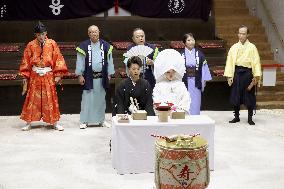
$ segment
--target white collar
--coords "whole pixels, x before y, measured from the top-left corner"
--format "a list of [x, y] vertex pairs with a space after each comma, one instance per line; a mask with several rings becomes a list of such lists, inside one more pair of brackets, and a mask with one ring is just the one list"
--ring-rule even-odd
[[131, 78], [131, 76], [128, 77], [130, 78], [133, 85], [134, 86], [135, 86], [138, 80], [136, 82], [132, 80], [134, 79]]

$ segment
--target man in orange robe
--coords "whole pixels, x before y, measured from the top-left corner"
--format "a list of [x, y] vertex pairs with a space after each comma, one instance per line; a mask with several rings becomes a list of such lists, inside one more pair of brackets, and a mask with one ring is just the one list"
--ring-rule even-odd
[[60, 51], [58, 46], [54, 40], [47, 38], [47, 31], [45, 26], [40, 22], [35, 26], [35, 39], [27, 44], [24, 53], [22, 61], [20, 65], [19, 75], [23, 76], [23, 85], [27, 86], [27, 91], [26, 98], [24, 103], [22, 112], [20, 118], [28, 123], [21, 129], [26, 131], [31, 129], [31, 121], [38, 121], [42, 119], [45, 122], [53, 125], [55, 129], [62, 131], [65, 129], [57, 123], [60, 117], [57, 93], [56, 90], [56, 85], [61, 81], [61, 77], [68, 72], [66, 64], [64, 59]]

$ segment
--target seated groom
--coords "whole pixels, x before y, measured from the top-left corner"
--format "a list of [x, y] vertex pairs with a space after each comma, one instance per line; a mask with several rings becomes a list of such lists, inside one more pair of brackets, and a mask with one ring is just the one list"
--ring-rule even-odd
[[[146, 111], [148, 116], [154, 116], [155, 114], [153, 108], [152, 89], [148, 81], [140, 78], [140, 68], [142, 64], [142, 62], [140, 58], [136, 56], [133, 56], [128, 60], [127, 65], [129, 72], [129, 77], [123, 81], [121, 82], [116, 91], [115, 100], [115, 106], [113, 112], [113, 117], [117, 114], [131, 114], [134, 108], [136, 108], [140, 110], [144, 110]], [[133, 100], [137, 106], [133, 107]]]

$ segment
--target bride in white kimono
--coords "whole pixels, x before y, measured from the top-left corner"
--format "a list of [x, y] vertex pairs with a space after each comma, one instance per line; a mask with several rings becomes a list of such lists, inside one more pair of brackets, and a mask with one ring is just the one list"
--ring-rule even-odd
[[189, 113], [190, 105], [190, 98], [189, 94], [185, 85], [182, 81], [182, 78], [185, 72], [185, 68], [184, 59], [178, 51], [171, 49], [166, 49], [159, 53], [154, 63], [154, 75], [156, 79], [156, 83], [153, 92], [153, 99], [154, 103], [173, 103], [172, 109], [183, 110], [187, 113]]

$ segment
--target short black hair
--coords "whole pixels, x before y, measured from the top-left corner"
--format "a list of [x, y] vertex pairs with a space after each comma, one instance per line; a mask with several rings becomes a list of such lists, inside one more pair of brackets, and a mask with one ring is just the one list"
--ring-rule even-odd
[[246, 25], [243, 25], [239, 26], [238, 30], [242, 28], [246, 28], [247, 30], [247, 34], [249, 34], [249, 29]]
[[137, 64], [140, 68], [142, 65], [142, 61], [138, 56], [134, 56], [130, 58], [129, 58], [127, 62], [127, 67], [130, 68], [132, 64]]
[[143, 32], [145, 31], [141, 28], [138, 27], [134, 29], [132, 33], [133, 36], [134, 32], [139, 31], [137, 30], [142, 30]]
[[195, 39], [193, 34], [191, 33], [186, 33], [185, 35], [184, 33], [183, 40], [184, 45], [185, 44], [188, 37], [193, 37], [191, 38]]

